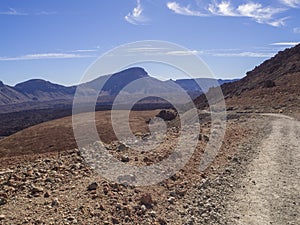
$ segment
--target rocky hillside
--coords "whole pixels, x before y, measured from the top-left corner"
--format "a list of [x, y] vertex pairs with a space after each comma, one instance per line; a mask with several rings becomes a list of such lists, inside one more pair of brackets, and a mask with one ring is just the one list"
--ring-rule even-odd
[[[225, 97], [228, 108], [236, 108], [249, 110], [276, 111], [284, 111], [289, 112], [297, 109], [300, 104], [300, 44], [294, 47], [280, 52], [270, 59], [265, 61], [261, 65], [256, 67], [251, 71], [242, 79], [236, 82], [223, 84], [221, 87]], [[195, 100], [200, 108], [206, 106], [204, 94]], [[213, 93], [214, 89], [210, 89], [210, 93]]]

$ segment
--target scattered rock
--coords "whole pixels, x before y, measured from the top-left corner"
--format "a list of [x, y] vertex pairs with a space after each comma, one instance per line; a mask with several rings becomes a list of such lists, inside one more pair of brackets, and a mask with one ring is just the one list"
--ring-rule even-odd
[[130, 159], [128, 155], [124, 155], [126, 156], [122, 156], [121, 159], [122, 162], [126, 163], [130, 161]]
[[120, 143], [119, 144], [117, 147], [117, 150], [120, 151], [124, 151], [129, 148], [127, 147], [129, 146], [124, 145], [126, 144]]
[[168, 200], [168, 201], [170, 204], [174, 204], [175, 200], [175, 197], [170, 197]]
[[140, 202], [141, 204], [146, 206], [147, 208], [151, 208], [153, 204], [152, 196], [149, 194], [145, 194], [141, 197]]
[[52, 201], [51, 205], [52, 207], [57, 206], [59, 206], [60, 202], [59, 202], [58, 198], [54, 198]]
[[158, 221], [159, 225], [167, 225], [167, 223], [164, 219], [160, 218], [158, 218], [157, 223]]
[[5, 205], [7, 203], [7, 199], [4, 198], [0, 198], [0, 205]]
[[0, 221], [5, 219], [7, 217], [4, 215], [0, 215]]
[[174, 110], [162, 110], [159, 112], [160, 113], [155, 116], [162, 119], [164, 119], [162, 120], [169, 121], [174, 120], [177, 116], [177, 112]]
[[50, 193], [48, 191], [44, 193], [44, 198], [49, 198], [50, 197]]
[[152, 217], [156, 217], [156, 211], [153, 210], [149, 212], [149, 215]]
[[38, 197], [43, 191], [43, 188], [35, 186], [32, 186], [31, 191], [31, 195], [36, 196], [34, 197]]
[[205, 142], [209, 142], [209, 137], [205, 135], [202, 135], [203, 139]]
[[119, 224], [120, 223], [118, 219], [114, 217], [111, 218], [113, 224]]
[[98, 188], [98, 184], [96, 182], [92, 182], [87, 188], [88, 191], [92, 191], [97, 189]]

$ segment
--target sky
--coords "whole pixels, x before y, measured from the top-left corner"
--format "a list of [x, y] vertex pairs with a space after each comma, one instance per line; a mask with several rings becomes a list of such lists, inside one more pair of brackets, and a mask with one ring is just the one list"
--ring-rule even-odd
[[[154, 40], [167, 41], [183, 46], [202, 59], [214, 73], [216, 78], [236, 78], [245, 76], [245, 73], [274, 55], [279, 51], [293, 46], [300, 42], [300, 0], [211, 0], [100, 0], [28, 0], [24, 1], [14, 0], [0, 0], [0, 80], [9, 85], [13, 85], [29, 79], [40, 78], [64, 85], [70, 85], [78, 83], [86, 70], [97, 58], [114, 48], [127, 43], [146, 40]], [[158, 77], [166, 78], [173, 78], [165, 70], [159, 71], [156, 66], [155, 72]], [[145, 69], [151, 74], [151, 67]]]

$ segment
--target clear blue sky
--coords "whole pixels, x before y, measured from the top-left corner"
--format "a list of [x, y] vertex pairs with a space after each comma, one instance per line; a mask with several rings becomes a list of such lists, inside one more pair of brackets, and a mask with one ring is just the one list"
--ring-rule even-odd
[[244, 76], [245, 72], [251, 69], [273, 55], [278, 51], [291, 46], [300, 41], [300, 0], [273, 0], [269, 1], [259, 0], [234, 0], [223, 1], [217, 0], [118, 0], [30, 0], [23, 1], [16, 0], [0, 0], [0, 80], [7, 84], [12, 85], [31, 78], [42, 78], [54, 82], [68, 85], [78, 83], [86, 68], [102, 54], [111, 49], [125, 43], [144, 40], [160, 40], [173, 42], [195, 51], [208, 65], [218, 78], [231, 78]]

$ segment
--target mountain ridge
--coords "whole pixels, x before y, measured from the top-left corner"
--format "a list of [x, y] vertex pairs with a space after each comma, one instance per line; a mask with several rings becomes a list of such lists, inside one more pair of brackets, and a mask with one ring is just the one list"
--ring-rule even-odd
[[182, 87], [191, 97], [192, 99], [198, 96], [216, 83], [215, 80], [203, 78], [201, 81], [204, 85], [204, 90], [201, 90], [197, 84], [192, 86], [188, 85], [192, 80], [161, 81], [149, 75], [144, 68], [138, 67], [132, 67], [110, 75], [101, 76], [91, 81], [75, 86], [70, 86], [68, 87], [48, 81], [40, 79], [31, 79], [17, 84], [13, 87], [6, 85], [2, 82], [0, 84], [0, 111], [6, 112], [15, 111], [28, 110], [39, 107], [43, 108], [47, 108], [47, 104], [52, 107], [56, 104], [65, 104], [69, 107], [72, 103], [73, 98], [77, 87], [81, 88], [87, 96], [92, 96], [97, 95], [99, 91], [99, 87], [102, 87], [101, 95], [103, 96], [102, 101], [100, 97], [98, 100], [104, 103], [112, 103], [121, 90], [125, 97], [122, 99], [126, 99], [126, 95], [136, 94], [145, 95], [145, 94], [152, 95], [163, 93], [169, 93], [173, 95], [178, 95], [178, 85]]

